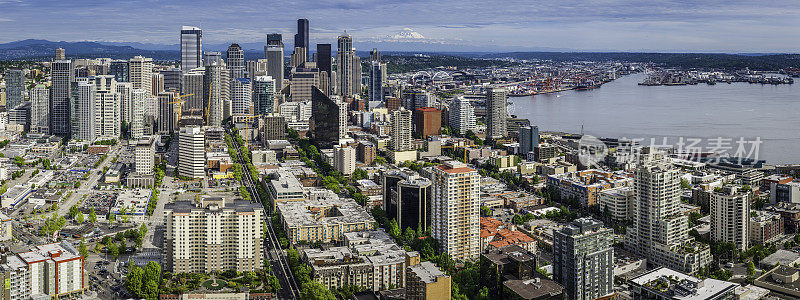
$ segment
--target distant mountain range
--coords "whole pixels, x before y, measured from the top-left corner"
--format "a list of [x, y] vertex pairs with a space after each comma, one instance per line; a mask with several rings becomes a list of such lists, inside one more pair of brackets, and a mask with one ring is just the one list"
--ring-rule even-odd
[[39, 59], [50, 58], [54, 57], [56, 48], [64, 48], [69, 58], [83, 58], [106, 57], [118, 59], [126, 59], [137, 55], [141, 55], [159, 60], [168, 60], [177, 58], [180, 51], [168, 50], [150, 50], [140, 49], [129, 46], [125, 46], [107, 45], [96, 42], [58, 42], [44, 40], [30, 39], [26, 40], [0, 44], [0, 60]]
[[[728, 69], [748, 67], [752, 69], [771, 70], [788, 67], [800, 67], [800, 54], [744, 53], [740, 54], [706, 53], [600, 52], [571, 51], [567, 49], [541, 48], [532, 51], [518, 52], [502, 51], [478, 48], [473, 51], [466, 52], [452, 51], [459, 48], [452, 44], [425, 40], [418, 34], [411, 33], [397, 36], [393, 40], [365, 41], [358, 45], [361, 50], [356, 53], [360, 56], [367, 56], [370, 48], [391, 49], [395, 51], [382, 51], [385, 55], [406, 56], [417, 54], [445, 55], [466, 57], [476, 59], [512, 58], [529, 60], [533, 59], [563, 61], [610, 61], [649, 62], [675, 67], [698, 68], [721, 68]], [[54, 57], [56, 48], [64, 48], [69, 58], [88, 58], [107, 57], [117, 59], [128, 59], [138, 54], [158, 60], [178, 60], [180, 56], [178, 44], [168, 45], [128, 42], [102, 42], [84, 41], [78, 42], [52, 41], [36, 39], [30, 39], [0, 44], [0, 60], [48, 59]], [[246, 60], [263, 58], [263, 43], [238, 43], [244, 49]], [[204, 51], [225, 51], [230, 44], [204, 44]], [[285, 47], [287, 57], [291, 52], [291, 45]]]

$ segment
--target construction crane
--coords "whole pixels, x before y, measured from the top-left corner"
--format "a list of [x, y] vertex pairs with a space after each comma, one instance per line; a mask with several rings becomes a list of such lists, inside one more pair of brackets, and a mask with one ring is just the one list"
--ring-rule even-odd
[[[239, 119], [240, 121], [243, 120], [245, 124], [245, 132], [249, 132], [248, 131], [250, 128], [250, 123], [248, 120], [262, 116], [260, 113], [259, 115], [245, 116]], [[244, 140], [245, 144], [245, 147], [249, 148], [248, 142], [249, 138], [245, 138]]]
[[464, 155], [463, 157], [463, 161], [464, 163], [468, 163], [466, 148], [468, 148], [468, 146], [454, 145], [449, 145], [445, 146], [442, 146], [441, 149], [453, 149], [454, 153], [457, 149], [458, 148], [464, 148], [463, 151]]
[[168, 104], [180, 104], [180, 110], [178, 110], [178, 120], [180, 120], [182, 114], [183, 108], [183, 104], [186, 102], [181, 98], [192, 96], [195, 94], [191, 93], [193, 94], [177, 95], [177, 94], [173, 96], [173, 102], [169, 102]]

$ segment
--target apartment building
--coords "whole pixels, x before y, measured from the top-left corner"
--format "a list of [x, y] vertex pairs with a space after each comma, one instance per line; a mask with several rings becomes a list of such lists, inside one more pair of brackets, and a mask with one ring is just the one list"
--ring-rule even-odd
[[456, 161], [448, 161], [436, 166], [430, 167], [426, 170], [432, 181], [432, 236], [440, 242], [441, 251], [450, 255], [454, 260], [471, 260], [478, 259], [480, 247], [479, 235], [480, 181], [480, 176], [475, 169], [463, 163]]
[[[29, 252], [18, 253], [15, 258], [7, 257], [6, 263], [3, 267], [7, 276], [6, 286], [10, 286], [10, 280], [14, 279], [23, 287], [27, 281], [29, 288], [24, 290], [24, 296], [17, 299], [24, 299], [30, 296], [35, 299], [39, 297], [56, 298], [80, 292], [84, 289], [84, 257], [67, 241], [55, 243], [36, 246]], [[19, 293], [19, 286], [15, 286], [10, 293]]]
[[405, 299], [410, 300], [425, 300], [442, 299], [444, 300], [451, 299], [451, 284], [452, 280], [450, 276], [437, 267], [432, 262], [426, 261], [415, 265], [408, 266], [406, 274], [406, 278]]
[[344, 246], [325, 249], [304, 249], [304, 256], [312, 268], [312, 278], [332, 289], [339, 288], [345, 285], [352, 285], [375, 291], [388, 289], [403, 288], [406, 282], [406, 251], [395, 243], [391, 237], [382, 230], [365, 231], [344, 233]]
[[682, 171], [676, 167], [661, 153], [657, 152], [652, 148], [644, 148], [640, 158], [640, 162], [634, 172], [634, 185], [635, 197], [632, 221], [632, 225], [627, 228], [625, 243], [625, 248], [648, 259], [648, 264], [665, 266], [687, 273], [694, 273], [711, 262], [710, 246], [695, 241], [688, 236], [688, 217], [681, 212], [680, 203], [681, 194], [680, 185], [680, 175]]
[[783, 221], [780, 214], [766, 211], [752, 211], [749, 220], [749, 241], [751, 245], [765, 244], [777, 241], [782, 237], [784, 232], [783, 227]]
[[635, 200], [635, 196], [633, 187], [628, 186], [602, 190], [600, 193], [600, 202], [599, 200], [600, 210], [604, 213], [608, 213], [613, 220], [622, 221], [630, 219], [633, 215], [633, 205]]
[[330, 192], [323, 196], [313, 195], [308, 200], [290, 201], [277, 201], [277, 209], [283, 222], [290, 244], [296, 244], [302, 240], [309, 243], [320, 242], [326, 243], [337, 241], [342, 241], [345, 233], [371, 230], [376, 228], [376, 223], [372, 216], [359, 205], [354, 199], [340, 198]]
[[600, 201], [600, 192], [607, 189], [629, 186], [632, 180], [623, 173], [619, 172], [609, 172], [596, 169], [587, 170], [561, 174], [552, 175], [548, 175], [547, 180], [547, 187], [555, 189], [563, 200], [574, 198], [584, 207], [597, 205]]
[[561, 230], [554, 232], [554, 244], [553, 279], [563, 285], [570, 300], [593, 300], [613, 294], [614, 244], [613, 230], [602, 227], [601, 222], [588, 218], [582, 218], [572, 222]]
[[264, 211], [261, 205], [244, 200], [215, 197], [203, 197], [199, 202], [181, 201], [166, 204], [164, 209], [165, 231], [165, 254], [166, 260], [165, 269], [175, 273], [208, 273], [214, 271], [236, 270], [240, 272], [253, 271], [263, 268], [263, 233]]
[[711, 225], [711, 237], [712, 241], [726, 243], [733, 243], [741, 251], [748, 250], [749, 234], [748, 228], [750, 216], [750, 195], [749, 191], [742, 191], [740, 186], [728, 185], [717, 189], [711, 194], [710, 203]]

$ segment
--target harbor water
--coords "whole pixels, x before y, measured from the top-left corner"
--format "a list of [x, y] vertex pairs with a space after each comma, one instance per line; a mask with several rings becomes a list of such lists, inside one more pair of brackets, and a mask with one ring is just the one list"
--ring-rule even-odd
[[582, 125], [586, 134], [602, 137], [645, 139], [643, 144], [649, 144], [653, 138], [658, 145], [674, 145], [683, 137], [685, 141], [700, 139], [704, 141], [715, 140], [730, 141], [731, 153], [735, 152], [742, 137], [746, 142], [762, 141], [748, 144], [746, 149], [752, 152], [754, 144], [758, 144], [757, 151], [758, 159], [764, 159], [769, 164], [800, 163], [800, 84], [769, 85], [742, 83], [708, 85], [704, 84], [677, 86], [639, 86], [647, 75], [640, 73], [622, 77], [592, 90], [577, 91], [573, 90], [551, 94], [510, 98], [509, 112], [520, 118], [527, 118], [542, 131], [560, 131], [579, 134]]

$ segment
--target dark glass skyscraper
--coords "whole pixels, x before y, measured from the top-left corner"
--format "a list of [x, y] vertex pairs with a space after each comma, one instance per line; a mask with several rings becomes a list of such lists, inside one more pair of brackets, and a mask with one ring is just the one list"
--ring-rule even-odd
[[70, 85], [74, 78], [73, 65], [71, 60], [59, 60], [53, 62], [51, 66], [51, 74], [52, 78], [50, 106], [51, 118], [50, 123], [52, 135], [66, 136], [70, 135], [71, 127], [70, 103], [71, 89]]
[[332, 69], [332, 61], [331, 63], [332, 55], [331, 57], [332, 51], [332, 44], [317, 44], [317, 68], [319, 68], [320, 72], [325, 71], [330, 77]]
[[331, 148], [339, 142], [339, 115], [340, 111], [338, 103], [337, 103], [327, 96], [315, 86], [312, 86], [312, 116], [310, 124], [310, 130], [312, 142], [316, 144], [318, 148], [322, 149]]
[[129, 67], [129, 62], [126, 60], [115, 60], [110, 62], [110, 65], [108, 75], [114, 75], [116, 82], [130, 82]]
[[309, 52], [309, 23], [308, 19], [297, 19], [297, 32], [298, 32], [295, 36], [294, 47], [300, 47], [305, 48], [307, 56], [305, 61], [309, 60], [308, 56]]

